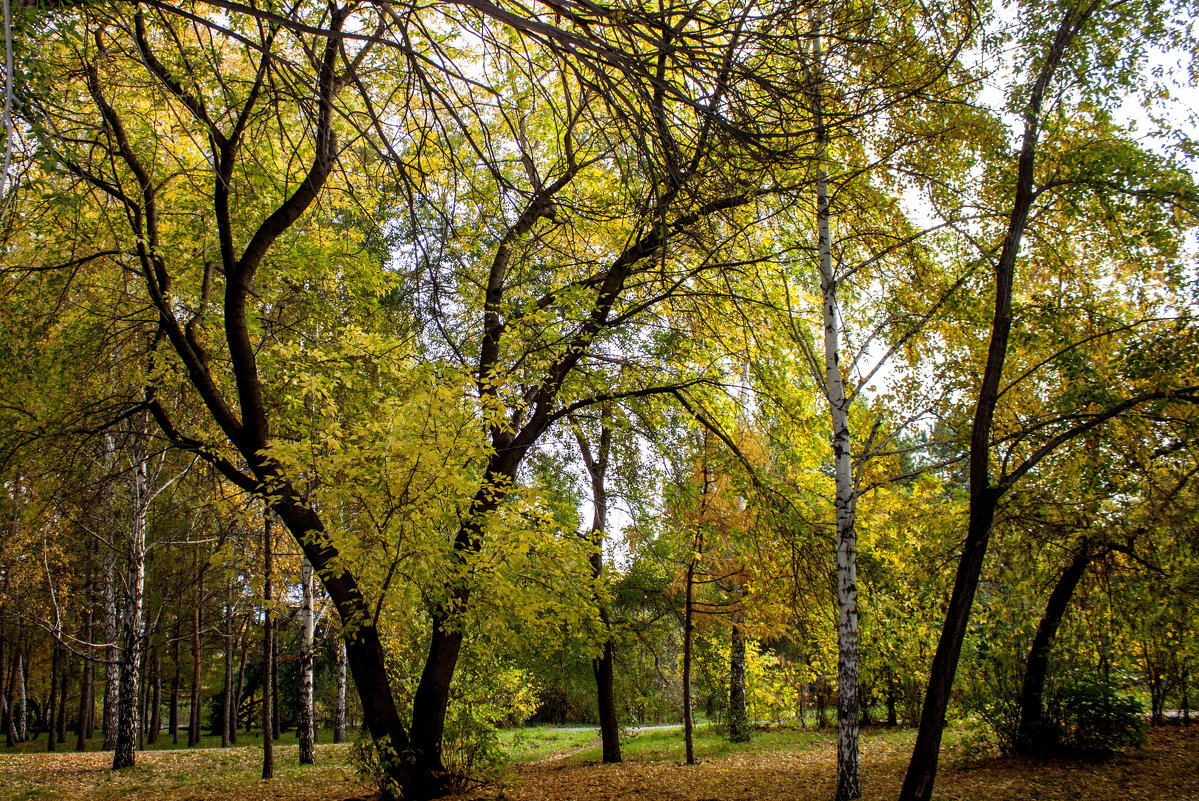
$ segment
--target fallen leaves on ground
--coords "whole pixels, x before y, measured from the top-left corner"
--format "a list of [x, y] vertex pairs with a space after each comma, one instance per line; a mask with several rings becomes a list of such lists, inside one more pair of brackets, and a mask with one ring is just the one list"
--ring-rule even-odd
[[[138, 754], [138, 767], [115, 773], [109, 770], [109, 753], [0, 754], [0, 799], [66, 799], [70, 801], [268, 801], [347, 801], [368, 796], [348, 766], [346, 746], [320, 746], [317, 766], [298, 767], [296, 747], [277, 748], [276, 779], [261, 781], [261, 750], [254, 748], [164, 751]], [[604, 801], [633, 798], [648, 801], [827, 801], [834, 796], [835, 741], [829, 740], [798, 748], [752, 752], [707, 760], [693, 767], [671, 762], [635, 762], [622, 765], [573, 764], [566, 758], [513, 767], [505, 779], [462, 797], [461, 801]], [[1041, 761], [995, 758], [968, 760], [956, 749], [945, 749], [934, 798], [956, 801], [1065, 801], [1072, 798], [1099, 801], [1199, 801], [1199, 728], [1154, 730], [1147, 748], [1101, 762]], [[896, 797], [911, 749], [912, 733], [867, 732], [861, 742], [864, 799], [890, 799]]]

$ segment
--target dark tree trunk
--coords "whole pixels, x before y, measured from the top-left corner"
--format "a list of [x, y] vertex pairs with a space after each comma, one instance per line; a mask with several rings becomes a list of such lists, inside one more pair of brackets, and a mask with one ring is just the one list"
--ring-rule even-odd
[[591, 479], [593, 503], [593, 521], [590, 534], [593, 548], [590, 560], [597, 609], [605, 636], [601, 656], [593, 661], [593, 669], [597, 690], [597, 705], [600, 724], [603, 762], [609, 764], [622, 762], [614, 688], [614, 645], [610, 633], [611, 627], [604, 591], [599, 583], [603, 580], [603, 551], [607, 525], [608, 496], [606, 489], [606, 471], [609, 463], [612, 431], [610, 423], [611, 413], [609, 405], [605, 404], [601, 410], [600, 438], [594, 454], [581, 427], [571, 418], [575, 426], [575, 434], [585, 466]]
[[[695, 764], [691, 682], [693, 629], [693, 598], [694, 576], [697, 558], [693, 555], [689, 561], [686, 573], [683, 637], [683, 667], [682, 672], [683, 694], [683, 716], [686, 764], [691, 765]], [[701, 539], [702, 535], [697, 535], [697, 542]], [[696, 552], [700, 551], [698, 546]]]
[[[245, 670], [250, 637], [244, 621], [239, 625], [238, 644], [240, 651], [240, 656], [231, 716], [231, 728], [230, 737], [231, 743], [236, 744], [238, 735], [238, 716], [243, 698]], [[248, 718], [253, 716], [248, 714]]]
[[[201, 607], [204, 595], [204, 569], [201, 567], [196, 602], [192, 610], [192, 634], [191, 639], [192, 657], [191, 707], [189, 716], [188, 747], [198, 746], [201, 740], [202, 668], [201, 624]], [[198, 554], [195, 562], [198, 564]]]
[[[91, 650], [89, 646], [85, 645], [81, 647], [84, 652], [84, 658], [81, 663], [81, 681], [76, 744], [75, 751], [80, 752], [85, 751], [90, 728], [94, 704], [93, 691], [93, 665], [87, 658]], [[91, 642], [92, 630], [92, 613], [89, 605], [83, 628], [85, 644]]]
[[746, 697], [745, 675], [746, 663], [746, 639], [740, 612], [733, 612], [732, 619], [730, 653], [730, 667], [729, 718], [728, 727], [730, 740], [735, 743], [745, 743], [751, 740]]
[[227, 580], [226, 598], [224, 665], [223, 713], [220, 727], [221, 741], [221, 747], [226, 748], [230, 746], [232, 741], [232, 733], [236, 726], [236, 718], [234, 704], [234, 659], [233, 606], [233, 580], [231, 575]]
[[279, 674], [280, 650], [280, 634], [282, 627], [282, 617], [276, 614], [273, 619], [272, 649], [270, 659], [271, 670], [272, 720], [272, 738], [276, 741], [280, 740], [282, 730], [281, 721]]
[[1011, 310], [1016, 260], [1034, 197], [1034, 177], [1043, 97], [1063, 54], [1098, 3], [1084, 9], [1068, 8], [1035, 81], [1024, 115], [1025, 127], [1018, 162], [1016, 188], [1007, 232], [995, 271], [995, 299], [991, 337], [972, 429], [970, 448], [969, 522], [950, 600], [932, 664], [916, 741], [900, 795], [900, 801], [929, 801], [934, 786], [945, 716], [976, 589], [978, 585], [998, 502], [1005, 488], [992, 485], [990, 474], [990, 435], [999, 394], [1011, 325]]
[[1029, 652], [1020, 698], [1020, 717], [1015, 744], [1016, 753], [1028, 756], [1040, 754], [1045, 746], [1053, 744], [1044, 742], [1043, 697], [1053, 642], [1075, 591], [1093, 557], [1085, 542], [1060, 577], [1052, 590]]
[[56, 714], [57, 738], [58, 743], [65, 743], [66, 733], [66, 708], [68, 700], [70, 672], [65, 649], [63, 649], [61, 668], [61, 674], [59, 690], [59, 701]]
[[262, 711], [263, 765], [262, 772], [262, 779], [272, 779], [274, 766], [272, 727], [272, 658], [274, 633], [272, 599], [273, 544], [272, 539], [272, 517], [269, 509], [264, 516], [263, 550], [264, 554], [264, 591], [263, 595], [264, 607], [262, 690], [263, 694]]
[[52, 646], [52, 656], [51, 665], [50, 688], [46, 718], [48, 732], [47, 745], [47, 751], [52, 752], [56, 750], [57, 735], [56, 722], [58, 687], [60, 679], [61, 653], [59, 643], [55, 640]]
[[155, 646], [151, 666], [153, 674], [151, 707], [149, 718], [148, 742], [152, 744], [156, 743], [160, 732], [161, 722], [162, 693], [161, 662], [160, 646]]
[[172, 633], [174, 670], [172, 680], [171, 688], [168, 725], [173, 745], [177, 745], [179, 740], [179, 716], [181, 673], [180, 651], [181, 631], [180, 619], [176, 618]]

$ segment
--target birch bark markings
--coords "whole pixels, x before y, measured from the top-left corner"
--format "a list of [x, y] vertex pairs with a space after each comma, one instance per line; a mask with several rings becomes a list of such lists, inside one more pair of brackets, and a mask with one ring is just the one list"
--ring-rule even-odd
[[146, 443], [135, 440], [130, 446], [131, 472], [129, 485], [132, 509], [127, 569], [126, 596], [120, 653], [117, 728], [112, 766], [114, 770], [133, 766], [135, 762], [135, 738], [138, 728], [137, 696], [139, 681], [145, 577], [147, 524], [150, 504], [154, 494], [149, 488], [148, 469], [149, 454], [145, 452]]
[[840, 322], [837, 295], [838, 281], [832, 257], [829, 186], [827, 159], [828, 132], [825, 124], [822, 69], [823, 50], [820, 33], [822, 20], [813, 18], [812, 59], [813, 67], [811, 101], [816, 144], [817, 246], [821, 280], [824, 353], [824, 392], [829, 405], [832, 426], [831, 443], [834, 458], [838, 593], [838, 699], [837, 800], [844, 801], [861, 797], [858, 737], [858, 625], [856, 569], [855, 494], [853, 484], [849, 419], [849, 403], [840, 367]]
[[315, 741], [313, 699], [313, 646], [314, 634], [313, 593], [313, 567], [307, 558], [303, 558], [301, 566], [301, 591], [302, 595], [301, 618], [300, 678], [298, 735], [300, 764], [315, 764]]

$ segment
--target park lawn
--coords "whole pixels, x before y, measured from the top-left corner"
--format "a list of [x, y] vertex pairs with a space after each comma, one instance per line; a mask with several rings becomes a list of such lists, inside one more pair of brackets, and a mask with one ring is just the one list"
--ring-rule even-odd
[[[515, 762], [498, 779], [462, 795], [463, 801], [602, 801], [629, 798], [664, 801], [829, 801], [834, 789], [835, 740], [831, 731], [760, 731], [748, 747], [723, 744], [718, 732], [705, 727], [697, 733], [698, 766], [683, 766], [679, 730], [646, 731], [625, 742], [626, 764], [601, 766], [594, 731], [572, 732], [536, 728], [504, 735]], [[317, 766], [298, 766], [296, 746], [276, 746], [276, 779], [261, 781], [261, 748], [156, 751], [138, 754], [138, 767], [115, 774], [107, 769], [109, 754], [62, 752], [56, 754], [0, 752], [0, 799], [66, 799], [70, 801], [226, 801], [281, 799], [300, 801], [346, 801], [370, 797], [370, 789], [358, 783], [349, 762], [349, 745], [318, 745]], [[1199, 727], [1151, 730], [1148, 747], [1099, 762], [1040, 761], [976, 757], [955, 731], [948, 741], [934, 798], [962, 801], [1064, 801], [1071, 798], [1104, 801], [1199, 800]], [[895, 798], [911, 748], [913, 732], [870, 729], [862, 737], [863, 790], [866, 800]]]

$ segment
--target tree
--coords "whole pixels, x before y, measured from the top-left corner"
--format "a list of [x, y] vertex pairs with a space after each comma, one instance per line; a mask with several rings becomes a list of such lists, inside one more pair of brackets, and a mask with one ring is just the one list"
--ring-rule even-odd
[[[1012, 305], [1018, 253], [1028, 228], [1034, 204], [1053, 183], [1052, 179], [1038, 179], [1041, 134], [1047, 122], [1046, 102], [1050, 99], [1055, 80], [1066, 67], [1068, 56], [1083, 30], [1110, 14], [1122, 24], [1130, 22], [1127, 9], [1116, 10], [1098, 1], [1066, 8], [1054, 22], [1052, 41], [1041, 40], [1042, 29], [1030, 35], [1039, 52], [1032, 60], [1034, 76], [1020, 94], [1023, 130], [1013, 190], [1006, 215], [1006, 229], [993, 269], [995, 288], [993, 317], [986, 361], [974, 408], [969, 451], [969, 524], [927, 688], [916, 743], [900, 797], [905, 801], [930, 798], [935, 775], [941, 735], [950, 692], [999, 501], [1014, 483], [1059, 447], [1139, 404], [1187, 394], [1188, 388], [1150, 388], [1069, 422], [1013, 465], [1005, 461], [1002, 474], [993, 480], [991, 473], [992, 430], [1001, 393], [1004, 365], [1012, 332]], [[1135, 194], [1137, 175], [1120, 175], [1119, 189]]]

